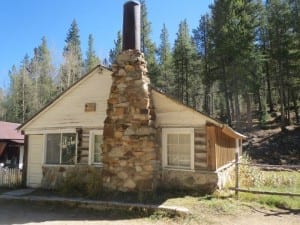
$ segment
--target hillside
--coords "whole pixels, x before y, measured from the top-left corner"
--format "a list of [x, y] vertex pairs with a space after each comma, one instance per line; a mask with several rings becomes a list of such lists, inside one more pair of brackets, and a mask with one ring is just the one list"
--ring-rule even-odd
[[291, 125], [287, 127], [286, 131], [281, 131], [280, 126], [277, 122], [276, 118], [275, 120], [269, 121], [267, 125], [262, 127], [258, 125], [250, 131], [245, 133], [248, 138], [244, 145], [244, 152], [256, 163], [270, 164], [279, 165], [300, 165], [300, 126], [295, 125]]

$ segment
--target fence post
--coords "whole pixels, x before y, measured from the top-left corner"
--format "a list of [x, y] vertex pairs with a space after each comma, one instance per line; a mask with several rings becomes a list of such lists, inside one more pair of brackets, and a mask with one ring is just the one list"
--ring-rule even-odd
[[239, 195], [238, 191], [239, 187], [239, 141], [240, 140], [236, 139], [236, 144], [235, 159], [235, 174], [236, 172], [235, 176], [236, 174], [235, 187], [235, 195], [237, 199], [239, 199]]

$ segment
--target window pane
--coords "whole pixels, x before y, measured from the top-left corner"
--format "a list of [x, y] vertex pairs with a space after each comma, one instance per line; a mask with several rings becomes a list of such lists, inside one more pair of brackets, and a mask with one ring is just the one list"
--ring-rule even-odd
[[62, 134], [62, 141], [61, 145], [62, 155], [62, 159], [61, 163], [64, 164], [74, 164], [75, 157], [76, 143], [76, 134], [72, 133], [67, 133], [69, 134]]
[[94, 163], [100, 163], [101, 161], [101, 147], [103, 140], [103, 136], [101, 135], [94, 135], [94, 145], [93, 152], [94, 150], [93, 155]]
[[179, 144], [189, 144], [190, 142], [190, 134], [180, 134], [179, 137]]
[[47, 134], [46, 137], [47, 141], [46, 139], [46, 163], [49, 164], [59, 164], [60, 158], [60, 139], [61, 135], [59, 134]]
[[188, 144], [184, 145], [180, 145], [180, 155], [179, 166], [188, 167], [190, 166], [190, 145]]
[[178, 164], [178, 159], [179, 161], [178, 156], [179, 156], [178, 153], [178, 146], [176, 145], [168, 145], [168, 165], [170, 165], [177, 166]]
[[178, 134], [167, 134], [167, 143], [170, 144], [177, 144], [178, 142]]
[[190, 159], [191, 149], [191, 138], [190, 134], [168, 134], [167, 137], [167, 162], [169, 166], [180, 167], [184, 167], [189, 168], [191, 163]]

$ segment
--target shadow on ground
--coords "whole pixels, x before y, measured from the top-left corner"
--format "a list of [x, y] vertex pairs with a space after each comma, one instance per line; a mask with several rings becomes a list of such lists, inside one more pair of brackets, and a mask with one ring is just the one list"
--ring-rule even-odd
[[93, 210], [89, 209], [79, 208], [75, 206], [72, 207], [57, 203], [43, 203], [22, 201], [8, 200], [0, 200], [0, 224], [16, 224], [39, 223], [48, 221], [77, 221], [110, 220], [127, 220], [141, 218], [149, 216], [149, 212], [139, 210], [135, 209], [121, 210], [116, 209], [112, 210], [108, 208], [101, 210]]

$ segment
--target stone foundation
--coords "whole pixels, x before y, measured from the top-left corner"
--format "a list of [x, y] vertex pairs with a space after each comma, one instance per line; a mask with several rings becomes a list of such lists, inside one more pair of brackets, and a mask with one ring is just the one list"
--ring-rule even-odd
[[[189, 190], [210, 193], [217, 189], [223, 189], [226, 185], [234, 180], [234, 164], [229, 165], [220, 170], [216, 172], [210, 171], [188, 171], [178, 170], [164, 169], [161, 173], [162, 177], [156, 184], [156, 185], [165, 189], [180, 190]], [[76, 178], [78, 183], [88, 183], [95, 179], [95, 172], [100, 181], [102, 178], [102, 168], [100, 167], [78, 165], [76, 166], [43, 166], [43, 174], [42, 183], [41, 187], [47, 189], [58, 189], [62, 186], [65, 181], [68, 174], [77, 174]], [[119, 176], [126, 176], [126, 173], [121, 171]], [[146, 186], [145, 189], [141, 189], [141, 191], [150, 191]], [[122, 160], [119, 164], [125, 164]], [[140, 188], [144, 186], [138, 183]], [[79, 175], [84, 173], [84, 176]], [[141, 164], [140, 167], [144, 167]]]
[[190, 190], [208, 193], [210, 193], [216, 190], [218, 181], [218, 175], [216, 172], [204, 171], [189, 171], [177, 170], [165, 169], [162, 173], [162, 181], [161, 186], [166, 189], [185, 190]]
[[184, 171], [168, 169], [164, 169], [162, 173], [162, 179], [161, 186], [167, 189], [171, 189], [190, 190], [203, 192], [207, 193], [211, 193], [217, 189], [222, 189], [229, 185], [234, 183], [235, 175], [235, 167], [234, 162], [225, 166], [217, 171], [203, 171], [199, 170], [195, 171]]
[[104, 123], [104, 131], [103, 135], [104, 141], [103, 146], [103, 183], [104, 187], [110, 190], [127, 191], [153, 191], [159, 181], [158, 170], [160, 164], [158, 157], [156, 139], [156, 130], [154, 127], [155, 116], [150, 96], [149, 85], [150, 81], [147, 75], [146, 63], [143, 54], [137, 50], [126, 50], [117, 57], [116, 64], [113, 65], [113, 72], [112, 77], [113, 81], [107, 107], [107, 117]]
[[84, 174], [84, 177], [78, 177], [74, 178], [79, 180], [76, 182], [81, 182], [88, 183], [95, 179], [95, 173], [99, 179], [100, 180], [101, 180], [102, 174], [102, 168], [100, 167], [77, 165], [79, 166], [61, 166], [57, 165], [59, 166], [43, 166], [42, 169], [43, 176], [42, 178], [41, 187], [47, 189], [59, 189], [64, 183], [68, 174]]

